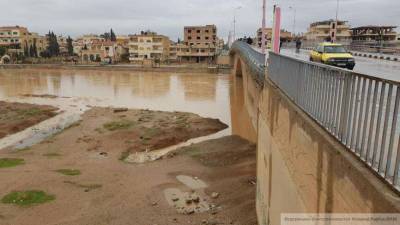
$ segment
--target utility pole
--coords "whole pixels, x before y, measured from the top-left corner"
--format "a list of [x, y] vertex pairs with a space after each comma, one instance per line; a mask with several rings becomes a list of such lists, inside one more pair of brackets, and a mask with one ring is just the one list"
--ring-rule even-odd
[[296, 21], [297, 11], [295, 7], [290, 6], [289, 9], [290, 9], [294, 10], [294, 14], [293, 29], [293, 37], [295, 37], [296, 31]]
[[234, 22], [233, 20], [234, 25], [233, 32], [233, 42], [236, 41], [236, 11], [242, 8], [240, 5], [239, 7], [235, 8], [234, 13]]
[[262, 32], [261, 32], [262, 34], [261, 43], [262, 41], [261, 45], [262, 53], [265, 54], [265, 48], [266, 48], [265, 44], [266, 40], [265, 36], [266, 20], [266, 0], [263, 0], [263, 6], [262, 11], [263, 9], [262, 16], [263, 16], [262, 19]]
[[338, 27], [337, 29], [338, 25], [338, 21], [339, 5], [339, 0], [337, 0], [336, 15], [336, 19], [335, 30], [335, 34], [333, 38], [332, 37], [332, 42], [336, 42], [337, 36]]

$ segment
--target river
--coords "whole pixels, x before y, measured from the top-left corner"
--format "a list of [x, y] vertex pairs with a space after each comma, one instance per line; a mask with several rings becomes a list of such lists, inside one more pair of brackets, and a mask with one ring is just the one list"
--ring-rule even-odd
[[[243, 90], [240, 82], [234, 85], [229, 74], [212, 74], [186, 73], [182, 74], [174, 73], [159, 73], [118, 71], [84, 70], [38, 69], [2, 69], [0, 73], [0, 100], [53, 105], [69, 111], [72, 107], [79, 111], [87, 110], [87, 106], [116, 107], [123, 107], [167, 111], [175, 111], [192, 112], [204, 117], [218, 118], [230, 127], [220, 135], [227, 135], [236, 134], [252, 141], [256, 138], [254, 130], [251, 125], [247, 113], [243, 108]], [[59, 96], [55, 98], [25, 97], [31, 95], [45, 95]]]

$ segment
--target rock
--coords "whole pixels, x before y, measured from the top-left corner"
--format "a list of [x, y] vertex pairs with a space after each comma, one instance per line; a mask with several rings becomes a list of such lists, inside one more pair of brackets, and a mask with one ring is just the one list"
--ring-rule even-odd
[[199, 203], [200, 201], [200, 197], [199, 196], [195, 196], [193, 197], [192, 195], [192, 201], [195, 203]]
[[219, 193], [215, 192], [214, 191], [211, 195], [211, 197], [215, 199], [219, 197]]
[[190, 215], [194, 213], [195, 212], [193, 208], [190, 208], [186, 209], [184, 213], [187, 215]]
[[157, 202], [153, 202], [152, 205], [153, 206], [157, 206], [159, 204]]
[[174, 197], [173, 199], [172, 197], [172, 201], [177, 202], [175, 201], [179, 201], [179, 198], [178, 197]]
[[128, 111], [128, 108], [116, 108], [112, 111], [115, 113], [125, 112]]

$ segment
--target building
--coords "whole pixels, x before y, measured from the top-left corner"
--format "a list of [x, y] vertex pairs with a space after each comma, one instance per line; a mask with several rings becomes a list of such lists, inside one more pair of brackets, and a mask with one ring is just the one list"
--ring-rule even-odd
[[18, 54], [23, 54], [25, 49], [28, 47], [29, 32], [27, 28], [26, 27], [16, 26], [7, 26], [3, 27], [0, 27], [0, 46], [2, 46], [8, 48], [10, 52]]
[[167, 61], [169, 56], [169, 51], [170, 41], [168, 37], [163, 35], [160, 35], [154, 32], [148, 31], [142, 31], [141, 34], [137, 34], [129, 36], [129, 59], [131, 63], [141, 63], [147, 59], [155, 60], [159, 60], [163, 62]]
[[37, 56], [41, 56], [42, 52], [46, 51], [46, 50], [48, 46], [48, 40], [46, 36], [38, 35], [40, 34], [36, 33], [32, 32], [33, 33], [29, 33], [28, 44], [31, 48], [31, 46], [36, 46]]
[[110, 62], [110, 63], [119, 61], [120, 57], [119, 53], [118, 52], [118, 46], [116, 42], [114, 42], [107, 40], [109, 41], [93, 41], [89, 44], [85, 44], [83, 48], [80, 51], [81, 60], [86, 63], [95, 62]]
[[182, 47], [178, 54], [179, 61], [184, 62], [195, 62], [199, 63], [204, 62], [211, 62], [215, 60], [216, 56], [221, 49], [220, 48], [221, 43], [217, 35], [217, 27], [214, 25], [208, 25], [204, 26], [188, 26], [184, 27], [184, 40], [183, 44], [187, 47]]
[[128, 46], [129, 46], [130, 61], [134, 63], [137, 62], [141, 62], [146, 59], [150, 59], [154, 60], [158, 59], [165, 62], [168, 58], [170, 41], [168, 37], [149, 31], [143, 31], [139, 34], [129, 36], [129, 42]]
[[324, 21], [321, 21], [312, 23], [308, 29], [307, 33], [305, 35], [305, 39], [308, 41], [321, 42], [333, 39], [330, 36], [335, 35], [334, 33], [336, 30], [336, 41], [342, 43], [349, 43], [351, 40], [351, 32], [350, 27], [347, 23], [347, 21], [338, 21], [337, 24], [337, 29], [335, 29], [336, 24], [336, 20], [328, 20]]
[[394, 26], [363, 26], [359, 27], [351, 28], [352, 32], [352, 39], [353, 43], [372, 44], [372, 45], [377, 44], [389, 44], [394, 43], [396, 42], [396, 38], [398, 38], [397, 33], [395, 30], [398, 27]]
[[[268, 49], [269, 48], [271, 47], [272, 33], [272, 28], [264, 28], [265, 41], [265, 45]], [[288, 42], [292, 41], [292, 33], [282, 29], [281, 32], [281, 41], [284, 42]], [[259, 47], [263, 46], [262, 45], [262, 28], [257, 29], [256, 42], [255, 44]]]
[[28, 57], [31, 53], [31, 48], [36, 47], [36, 55], [39, 56], [42, 52], [46, 50], [48, 45], [47, 38], [36, 33], [30, 32], [26, 27], [16, 26], [7, 26], [5, 27], [0, 27], [0, 46], [6, 47], [8, 50], [8, 54], [14, 55], [15, 54], [28, 54]]

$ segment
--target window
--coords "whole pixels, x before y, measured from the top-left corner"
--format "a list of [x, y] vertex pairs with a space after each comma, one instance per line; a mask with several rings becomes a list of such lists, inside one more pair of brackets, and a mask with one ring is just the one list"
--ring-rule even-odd
[[202, 31], [198, 30], [197, 29], [197, 33], [200, 33]]
[[200, 40], [201, 38], [202, 37], [197, 37], [197, 40]]
[[209, 33], [209, 30], [205, 30], [206, 33]]
[[189, 29], [188, 32], [189, 33], [191, 33], [193, 31]]
[[188, 40], [191, 40], [193, 38], [190, 36], [189, 35]]
[[208, 35], [207, 37], [205, 37], [206, 40], [210, 40], [209, 39]]

